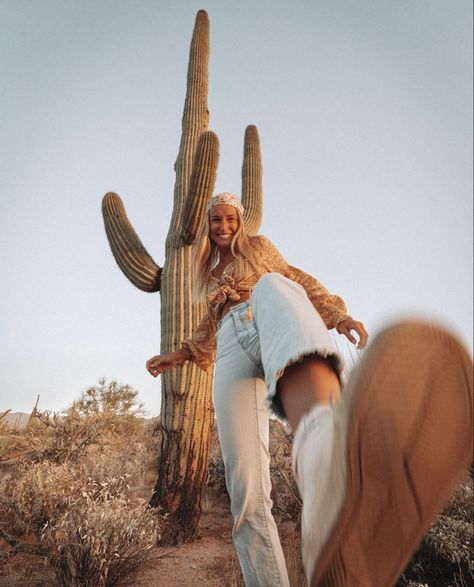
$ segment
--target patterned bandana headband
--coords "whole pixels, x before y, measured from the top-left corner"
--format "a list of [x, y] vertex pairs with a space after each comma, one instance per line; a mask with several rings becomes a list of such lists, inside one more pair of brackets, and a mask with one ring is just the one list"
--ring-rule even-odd
[[207, 205], [206, 209], [206, 213], [210, 211], [213, 207], [217, 205], [224, 204], [230, 205], [234, 207], [243, 215], [244, 213], [244, 209], [240, 199], [232, 193], [227, 192], [223, 192], [215, 195], [210, 199]]

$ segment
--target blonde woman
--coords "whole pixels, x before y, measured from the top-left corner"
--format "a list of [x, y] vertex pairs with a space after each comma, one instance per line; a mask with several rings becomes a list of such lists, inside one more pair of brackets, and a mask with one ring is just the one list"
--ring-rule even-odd
[[[289, 422], [294, 434], [293, 465], [303, 501], [302, 524], [303, 560], [310, 585], [387, 587], [395, 582], [434, 515], [468, 464], [470, 420], [467, 409], [473, 391], [457, 373], [466, 374], [469, 361], [450, 336], [424, 324], [403, 324], [388, 330], [372, 345], [340, 400], [342, 362], [327, 331], [334, 328], [362, 350], [369, 338], [362, 323], [348, 315], [343, 300], [306, 273], [288, 264], [273, 244], [263, 236], [249, 237], [244, 230], [242, 201], [226, 191], [210, 199], [194, 251], [195, 300], [207, 299], [207, 315], [179, 351], [150, 358], [146, 369], [154, 376], [190, 359], [206, 371], [215, 363], [213, 398], [234, 522], [233, 536], [246, 586], [258, 587], [289, 586], [289, 580], [275, 522], [271, 513], [269, 455], [269, 411]], [[432, 467], [435, 442], [433, 431], [441, 426], [444, 430], [443, 476], [420, 497], [415, 468], [423, 462], [424, 473]], [[426, 384], [426, 363], [433, 366], [442, 354], [449, 357], [437, 383]], [[421, 440], [413, 440], [425, 415], [434, 427], [423, 429]], [[452, 429], [463, 420], [462, 443], [453, 438]], [[452, 385], [449, 415], [445, 411], [445, 387]], [[414, 384], [411, 377], [418, 372], [424, 375]], [[419, 363], [419, 348], [428, 349]], [[427, 402], [428, 392], [436, 398]]]

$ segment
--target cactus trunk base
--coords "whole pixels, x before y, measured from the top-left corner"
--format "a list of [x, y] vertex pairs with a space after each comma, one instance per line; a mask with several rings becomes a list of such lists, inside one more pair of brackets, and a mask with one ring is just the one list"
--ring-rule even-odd
[[176, 544], [191, 540], [197, 536], [201, 512], [202, 497], [206, 486], [208, 466], [214, 422], [214, 411], [212, 406], [211, 391], [212, 374], [205, 373], [192, 363], [188, 363], [163, 375], [162, 403], [160, 416], [161, 442], [161, 449], [158, 467], [158, 476], [150, 502], [150, 506], [162, 508], [163, 512], [170, 515], [171, 524], [167, 534], [168, 541]]
[[[206, 484], [208, 459], [201, 455], [194, 477], [185, 480], [184, 484], [176, 481], [177, 475], [165, 458], [160, 459], [158, 479], [149, 506], [161, 508], [165, 514], [169, 514], [170, 527], [167, 532], [167, 541], [173, 544], [181, 544], [197, 538], [199, 522], [201, 515], [202, 498]], [[164, 454], [169, 451], [169, 447], [163, 446]], [[209, 456], [210, 446], [210, 441], [209, 446], [204, 452]], [[179, 446], [179, 442], [175, 437], [174, 441]], [[209, 433], [209, 438], [213, 437]]]
[[202, 505], [202, 499], [207, 479], [208, 463], [212, 438], [212, 429], [203, 433], [206, 445], [202, 445], [203, 437], [194, 439], [202, 446], [199, 454], [193, 450], [189, 451], [186, 457], [189, 472], [183, 480], [180, 469], [181, 463], [166, 456], [170, 454], [181, 452], [182, 459], [185, 456], [181, 450], [186, 441], [183, 434], [171, 433], [163, 431], [161, 453], [164, 457], [160, 459], [158, 469], [158, 478], [150, 502], [150, 507], [160, 507], [164, 513], [169, 514], [171, 523], [167, 534], [168, 542], [178, 544], [192, 540], [197, 537]]

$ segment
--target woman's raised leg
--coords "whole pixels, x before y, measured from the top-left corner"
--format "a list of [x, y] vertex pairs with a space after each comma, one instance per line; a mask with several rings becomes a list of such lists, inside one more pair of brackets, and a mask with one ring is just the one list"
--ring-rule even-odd
[[[340, 389], [339, 381], [343, 368], [343, 363], [337, 352], [334, 342], [321, 318], [307, 296], [305, 290], [298, 284], [277, 273], [262, 275], [254, 290], [251, 303], [260, 340], [261, 358], [268, 390], [267, 404], [272, 412], [281, 418], [290, 420], [290, 424], [294, 430], [300, 415], [309, 409], [315, 402], [334, 403], [338, 400]], [[297, 392], [289, 403], [290, 410], [286, 414], [282, 404], [295, 388]], [[277, 393], [277, 384], [279, 388], [283, 385], [283, 393]], [[290, 386], [285, 385], [285, 381], [290, 381]]]
[[[305, 539], [308, 532], [307, 515], [302, 517], [303, 561], [309, 578], [314, 562], [315, 539], [321, 541], [317, 531], [321, 525], [317, 518], [321, 517], [322, 525], [334, 523], [341, 509], [345, 494], [345, 471], [343, 459], [340, 467], [334, 467], [332, 460], [341, 458], [339, 454], [340, 440], [334, 418], [333, 405], [338, 402], [340, 394], [340, 374], [342, 370], [342, 361], [336, 352], [335, 346], [323, 321], [312, 305], [302, 287], [278, 274], [267, 274], [260, 279], [253, 293], [252, 306], [260, 339], [262, 361], [268, 388], [267, 406], [279, 416], [288, 420], [296, 435], [293, 450], [293, 464], [296, 478], [303, 501], [303, 515], [310, 508], [317, 496], [330, 495], [331, 499], [325, 503], [326, 511], [316, 508], [317, 514], [310, 519], [311, 540]], [[304, 462], [303, 467], [298, 467], [297, 458], [301, 446], [307, 448], [311, 466]]]
[[310, 411], [317, 404], [331, 406], [336, 405], [340, 398], [341, 391], [339, 378], [336, 374], [333, 367], [326, 359], [316, 355], [311, 355], [303, 358], [301, 362], [295, 363], [286, 368], [278, 382], [276, 394], [291, 428], [294, 434], [303, 415]]
[[[402, 323], [387, 329], [373, 341], [343, 391], [341, 400], [334, 408], [330, 404], [330, 378], [306, 359], [292, 372], [288, 365], [308, 354], [303, 343], [314, 338], [308, 330], [319, 327], [317, 321], [306, 319], [304, 311], [291, 305], [307, 302], [294, 296], [295, 288], [271, 273], [254, 291], [255, 312], [261, 343], [263, 363], [270, 392], [269, 402], [275, 410], [294, 410], [293, 423], [297, 425], [293, 449], [294, 466], [303, 501], [302, 523], [303, 559], [311, 587], [392, 587], [432, 521], [461, 479], [472, 459], [473, 391], [472, 384], [472, 361], [462, 346], [449, 332], [429, 324], [413, 322]], [[320, 356], [332, 360], [324, 344], [313, 349]], [[278, 379], [284, 392], [282, 399], [276, 392]], [[313, 393], [306, 388], [311, 379], [316, 384]], [[288, 319], [284, 311], [285, 303], [289, 309]], [[295, 399], [301, 390], [304, 399]]]

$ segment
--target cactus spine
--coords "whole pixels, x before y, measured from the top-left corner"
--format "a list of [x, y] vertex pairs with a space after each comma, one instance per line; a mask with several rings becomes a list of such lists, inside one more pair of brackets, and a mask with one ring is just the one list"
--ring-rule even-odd
[[[107, 193], [103, 200], [103, 213], [107, 236], [116, 261], [129, 280], [141, 290], [149, 292], [159, 291], [161, 295], [161, 353], [176, 351], [185, 337], [190, 336], [204, 315], [205, 306], [192, 304], [191, 257], [193, 244], [205, 211], [205, 206], [213, 191], [218, 163], [218, 140], [216, 135], [208, 130], [209, 115], [208, 101], [209, 21], [206, 11], [201, 10], [197, 13], [190, 51], [180, 147], [175, 165], [176, 176], [173, 211], [165, 246], [165, 262], [163, 268], [159, 267], [148, 254], [127, 218], [123, 204], [116, 193]], [[189, 362], [162, 375], [162, 392], [161, 415], [162, 443], [158, 477], [150, 505], [160, 506], [175, 516], [177, 540], [192, 538], [196, 532], [201, 510], [201, 499], [206, 479], [213, 421], [211, 398], [212, 374], [207, 374]], [[258, 134], [255, 127], [251, 126], [246, 131], [244, 145], [244, 161], [242, 171], [242, 199], [248, 210], [245, 221], [252, 233], [257, 233], [261, 218], [261, 166]]]

